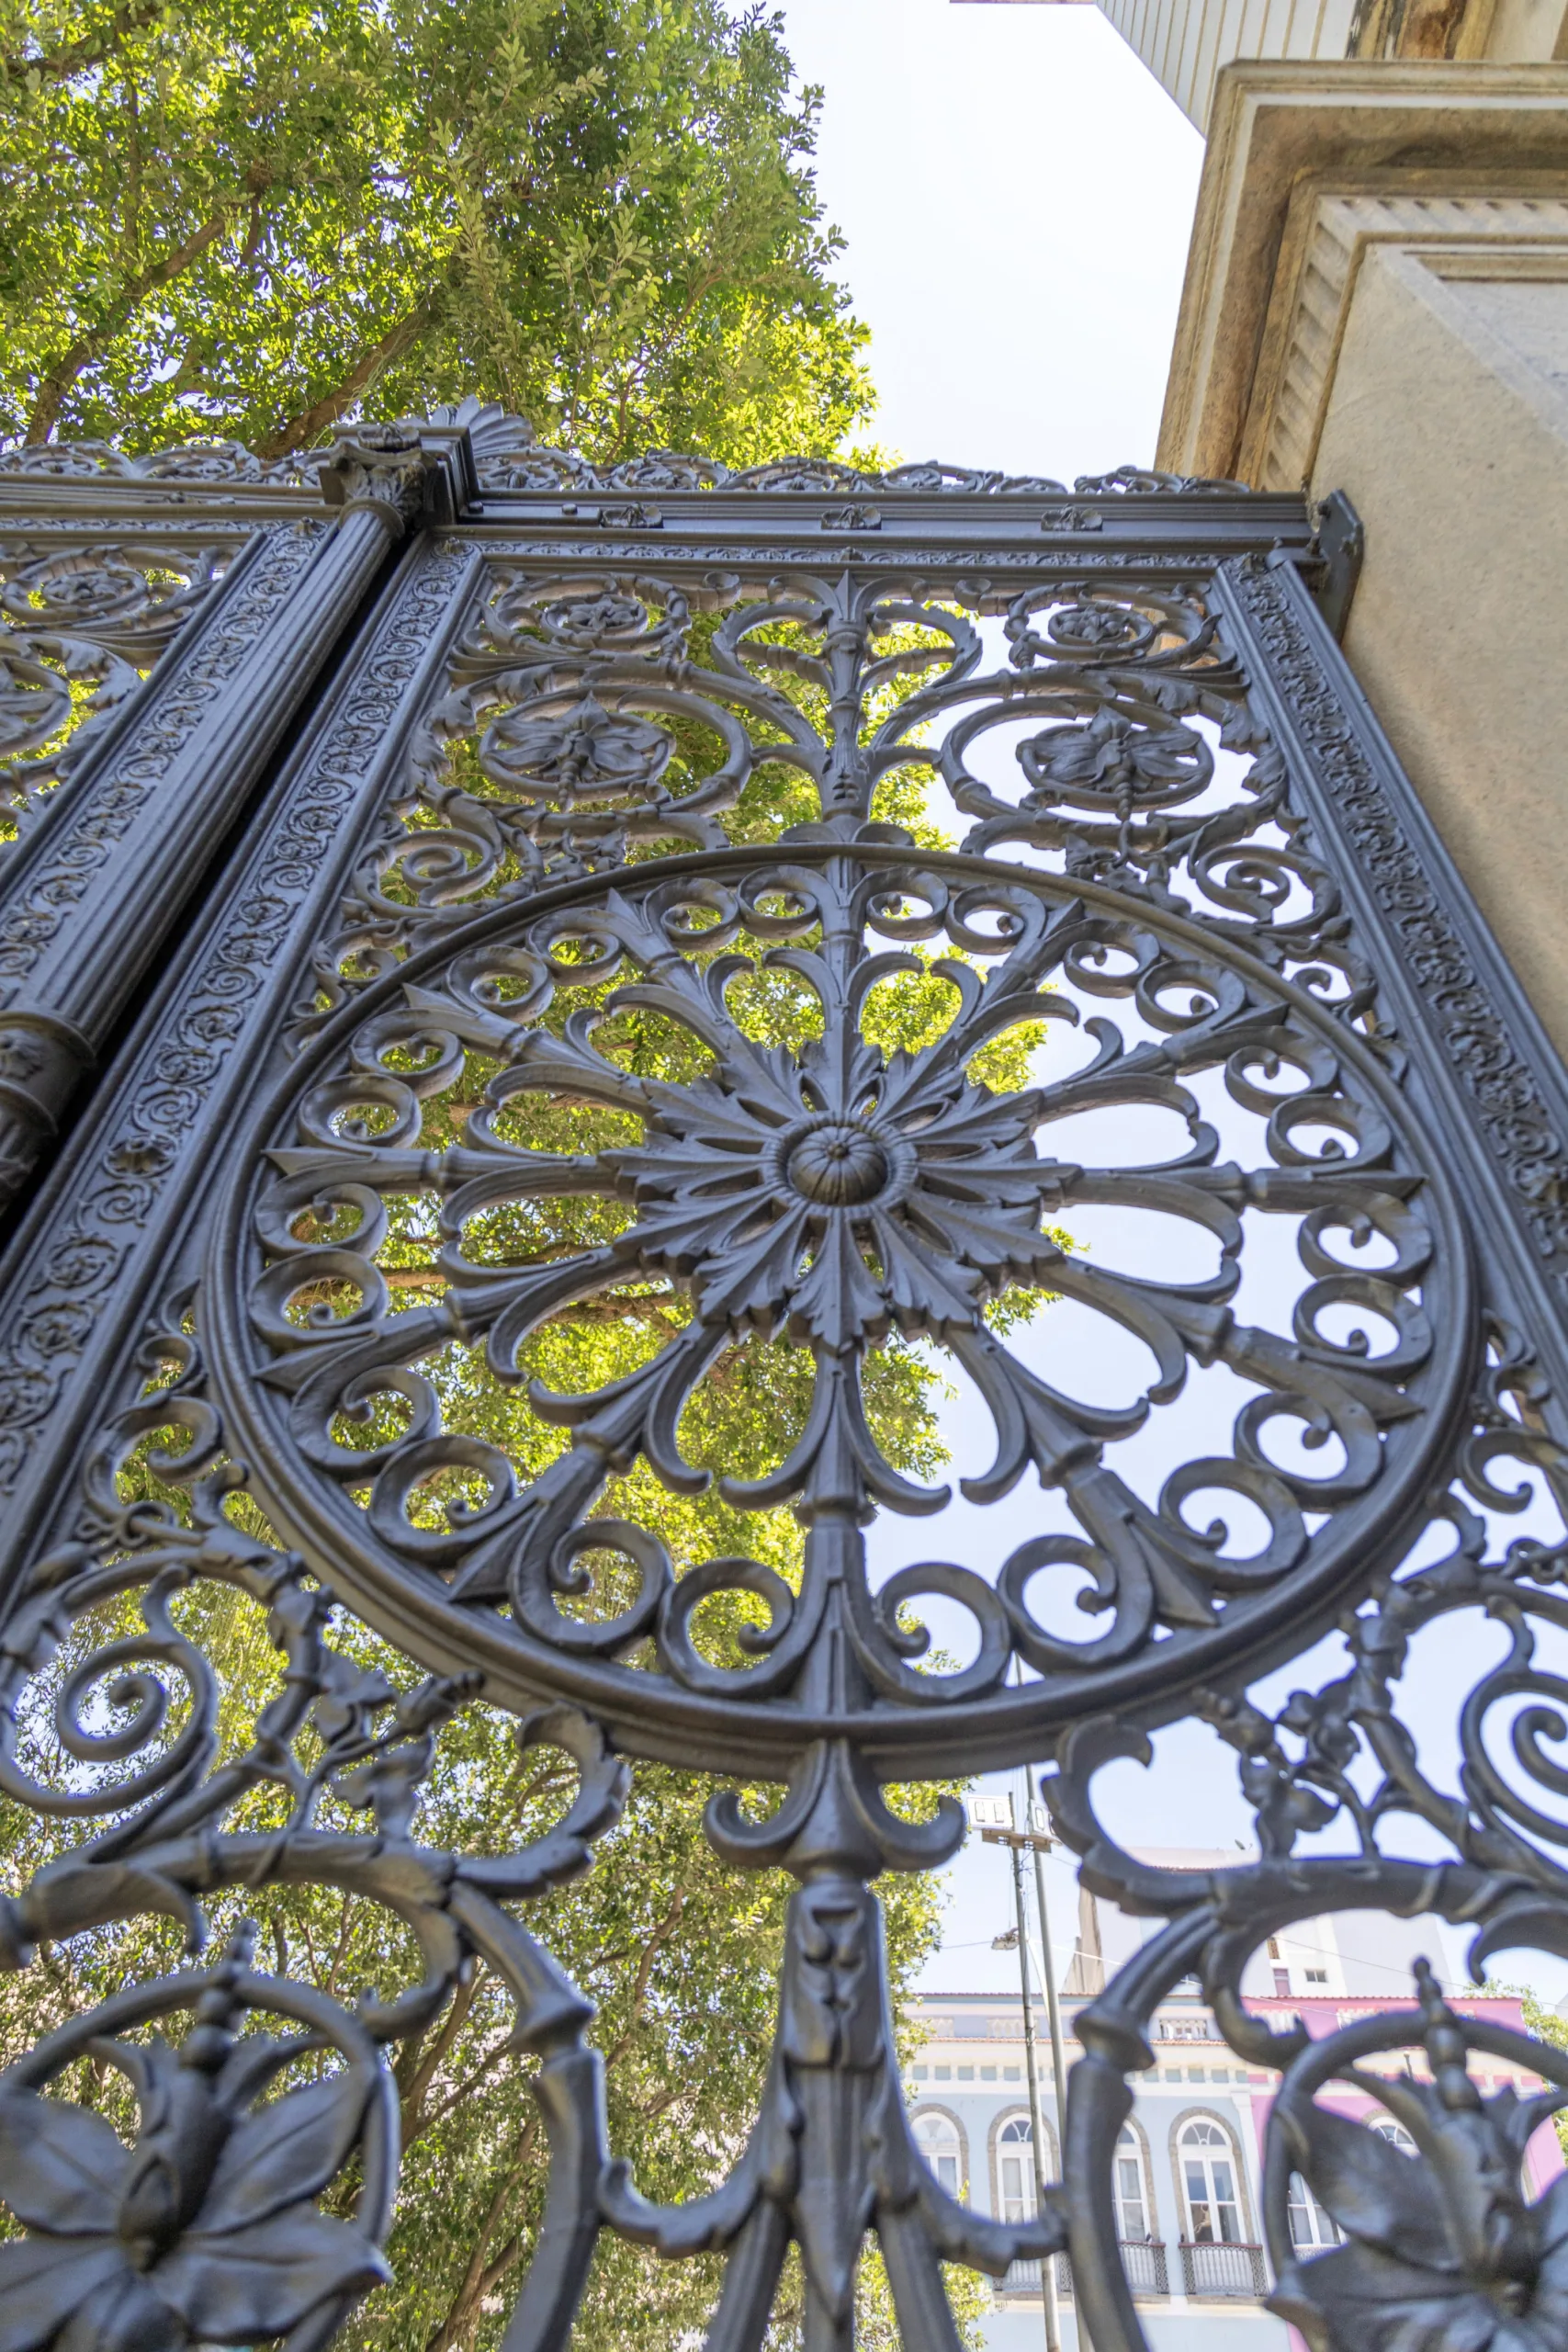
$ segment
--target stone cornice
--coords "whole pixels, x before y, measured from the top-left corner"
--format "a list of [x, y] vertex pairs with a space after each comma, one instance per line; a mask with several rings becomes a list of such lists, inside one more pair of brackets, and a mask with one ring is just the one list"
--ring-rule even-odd
[[1233, 65], [1220, 76], [1182, 297], [1156, 458], [1160, 467], [1235, 477], [1241, 465], [1271, 304], [1316, 210], [1302, 200], [1306, 190], [1482, 195], [1568, 194], [1568, 64], [1492, 65], [1436, 62], [1345, 61]]

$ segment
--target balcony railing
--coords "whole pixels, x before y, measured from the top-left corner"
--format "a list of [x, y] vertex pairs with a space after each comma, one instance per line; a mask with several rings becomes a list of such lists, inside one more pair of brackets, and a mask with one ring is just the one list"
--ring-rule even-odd
[[1164, 2297], [1169, 2293], [1167, 2249], [1164, 2243], [1149, 2240], [1138, 2242], [1121, 2241], [1120, 2251], [1129, 2288], [1134, 2296]]
[[1184, 2291], [1190, 2296], [1203, 2298], [1230, 2298], [1260, 2301], [1268, 2290], [1268, 2277], [1263, 2248], [1256, 2244], [1183, 2241], [1179, 2244]]
[[[1167, 2250], [1163, 2244], [1151, 2241], [1120, 2242], [1120, 2250], [1130, 2289], [1136, 2297], [1166, 2297], [1169, 2292]], [[1014, 2262], [1000, 2283], [999, 2291], [1005, 2294], [1038, 2295], [1041, 2290], [1041, 2263], [1036, 2260]], [[1072, 2278], [1068, 2258], [1063, 2254], [1055, 2256], [1057, 2293], [1064, 2298], [1072, 2294]]]
[[[998, 2292], [1037, 2297], [1041, 2291], [1042, 2263], [1039, 2259], [1016, 2261], [1011, 2265], [999, 2283]], [[1055, 2278], [1058, 2296], [1070, 2296], [1072, 2290], [1070, 2264], [1065, 2254], [1055, 2256]]]

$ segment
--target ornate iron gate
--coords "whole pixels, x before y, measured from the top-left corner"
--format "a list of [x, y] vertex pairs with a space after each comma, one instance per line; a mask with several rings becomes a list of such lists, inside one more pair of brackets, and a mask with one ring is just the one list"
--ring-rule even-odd
[[[398, 2164], [386, 2053], [440, 2012], [475, 1952], [510, 1986], [550, 2137], [549, 2199], [507, 2344], [564, 2346], [599, 2232], [727, 2260], [714, 2352], [761, 2343], [788, 2246], [801, 2249], [808, 2352], [852, 2343], [856, 2259], [874, 2230], [908, 2346], [953, 2347], [942, 2262], [992, 2273], [1065, 2251], [1097, 2352], [1144, 2343], [1117, 2245], [1112, 2154], [1154, 2004], [1196, 1971], [1236, 2052], [1280, 2073], [1265, 2195], [1277, 2306], [1323, 2346], [1568, 2345], [1558, 2218], [1522, 2204], [1517, 2158], [1540, 2108], [1480, 2093], [1467, 2053], [1508, 2051], [1568, 2089], [1568, 2058], [1452, 2015], [1427, 1977], [1412, 2011], [1312, 2043], [1248, 2015], [1238, 1981], [1263, 1939], [1314, 1913], [1380, 1906], [1565, 1952], [1561, 1684], [1532, 1665], [1534, 1625], [1568, 1623], [1555, 1497], [1568, 1347], [1564, 1078], [1336, 650], [1351, 533], [1292, 500], [1128, 473], [1074, 485], [914, 467], [875, 481], [817, 463], [742, 473], [662, 454], [603, 475], [480, 410], [272, 466], [205, 445], [135, 463], [94, 447], [3, 457], [4, 744], [16, 835], [0, 870], [0, 1103], [14, 1215], [0, 1326], [0, 1478], [6, 1498], [4, 1794], [82, 1833], [0, 1905], [6, 1964], [141, 1910], [182, 1919], [199, 1952], [202, 1897], [269, 1883], [349, 1885], [412, 1929], [424, 1980], [352, 2009], [257, 1962], [249, 1940], [71, 2019], [0, 2080], [0, 2188], [27, 2235], [0, 2245], [0, 2340], [9, 2348], [327, 2342], [382, 2269]], [[885, 1790], [1030, 1760], [1093, 1889], [1169, 1924], [1080, 2019], [1061, 2185], [1033, 2222], [982, 2218], [938, 2185], [905, 2124], [871, 1880], [942, 1864], [963, 1832], [955, 1803], [908, 1818]], [[625, 1795], [626, 1758], [784, 1787], [771, 1814], [718, 1793], [708, 1831], [728, 1861], [796, 1876], [772, 2072], [751, 2139], [708, 2198], [664, 2210], [643, 2200], [606, 2144], [588, 2006], [523, 1925], [528, 1900], [585, 1866]], [[995, 1427], [962, 1491], [980, 1509], [1036, 1480], [1033, 1532], [887, 1573], [867, 1532], [947, 1499], [891, 1460], [863, 1385], [889, 1335], [952, 1359]], [[801, 1410], [773, 1460], [722, 1477], [738, 1524], [799, 1526], [800, 1555], [676, 1559], [636, 1515], [637, 1480], [696, 1490], [681, 1417], [718, 1363], [763, 1345], [792, 1351]], [[1203, 1716], [1236, 1751], [1260, 1851], [1215, 1875], [1151, 1871], [1100, 1831], [1091, 1778], [1182, 1715]], [[578, 1795], [544, 1840], [499, 1857], [422, 1846], [418, 1794], [451, 1722], [479, 1692], [574, 1759]], [[1503, 1620], [1513, 1648], [1466, 1702], [1459, 1786], [1429, 1778], [1396, 1704], [1412, 1635], [1465, 1608]], [[179, 1602], [204, 1582], [262, 1603], [284, 1671], [262, 1719], [238, 1738]], [[587, 1395], [530, 1383], [534, 1335], [603, 1301], [648, 1322], [643, 1361]], [[1086, 1399], [1032, 1307], [1054, 1294], [1133, 1336], [1148, 1368], [1130, 1396]], [[1427, 2173], [1316, 2096], [1378, 2051], [1425, 2041], [1423, 2075], [1359, 2075], [1430, 2159]], [[1075, 1211], [1155, 1214], [1194, 1248], [1131, 1272], [1074, 1246]], [[1245, 1692], [1339, 1623], [1349, 1668], [1269, 1715]], [[136, 2089], [135, 2148], [62, 2090], [85, 2052]], [[1229, 1401], [1201, 1436], [1138, 1453], [1190, 1375], [1221, 1368]], [[1297, 2260], [1286, 2211], [1299, 2172], [1348, 2234], [1335, 2253]], [[395, 1690], [333, 1645], [347, 1611], [426, 1676]], [[912, 772], [933, 775], [969, 831], [942, 849], [897, 798]], [[930, 1657], [918, 1604], [969, 1627], [964, 1658]], [[900, 978], [925, 991], [919, 1035], [875, 1009]], [[265, 2096], [301, 2050], [336, 2054], [307, 2086]], [[1492, 1711], [1514, 1705], [1512, 1778], [1488, 1743]], [[471, 1408], [479, 1382], [516, 1400], [501, 1433]], [[183, 2015], [177, 2048], [134, 2037]]]

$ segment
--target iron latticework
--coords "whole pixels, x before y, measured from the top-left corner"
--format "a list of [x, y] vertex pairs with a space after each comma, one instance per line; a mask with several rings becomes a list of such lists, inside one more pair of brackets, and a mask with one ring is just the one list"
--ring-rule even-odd
[[[0, 453], [0, 1118], [12, 1218], [0, 1329], [0, 1481], [6, 1497], [5, 1797], [74, 1831], [0, 1905], [6, 1965], [147, 1911], [184, 1923], [191, 1964], [71, 2018], [0, 2079], [0, 2188], [24, 2233], [0, 2246], [10, 2351], [326, 2342], [383, 2276], [398, 2165], [389, 2056], [442, 2013], [476, 1953], [509, 1989], [549, 2132], [550, 2189], [507, 2346], [565, 2346], [599, 2233], [726, 2260], [713, 2352], [761, 2345], [789, 2246], [800, 2249], [808, 2352], [852, 2343], [858, 2256], [874, 2231], [908, 2346], [955, 2346], [941, 2268], [1064, 2262], [1098, 2352], [1136, 2352], [1148, 2249], [1119, 2245], [1112, 2154], [1159, 1999], [1196, 1972], [1237, 2055], [1280, 2073], [1264, 2194], [1274, 2302], [1317, 2346], [1566, 2346], [1555, 2215], [1518, 2191], [1522, 2143], [1550, 2105], [1482, 2097], [1468, 2058], [1518, 2040], [1452, 2014], [1427, 1975], [1408, 2010], [1312, 2043], [1248, 2012], [1239, 1979], [1266, 1938], [1318, 1913], [1380, 1908], [1466, 1923], [1476, 1962], [1517, 1943], [1565, 1951], [1561, 1685], [1533, 1661], [1537, 1630], [1565, 1625], [1560, 1437], [1568, 1350], [1564, 1079], [1337, 652], [1354, 519], [1227, 484], [781, 464], [740, 473], [667, 453], [602, 471], [479, 410], [268, 467], [220, 445], [131, 461], [98, 447]], [[1030, 2222], [978, 2215], [931, 2173], [905, 2120], [872, 1880], [952, 1855], [959, 1807], [907, 1819], [884, 1790], [1029, 1762], [1093, 1890], [1168, 1924], [1080, 2018], [1061, 2183]], [[707, 1830], [727, 1862], [795, 1875], [775, 2049], [751, 2138], [694, 2202], [648, 2202], [607, 2143], [589, 2006], [525, 1926], [528, 1902], [586, 1867], [645, 1758], [784, 1792], [765, 1814], [720, 1788]], [[1203, 1718], [1235, 1749], [1258, 1854], [1216, 1874], [1147, 1868], [1100, 1828], [1092, 1778], [1179, 1717]], [[203, 1903], [268, 1884], [348, 1887], [411, 1930], [423, 1975], [352, 2007], [259, 1962], [249, 1928], [205, 1957]], [[423, 1845], [420, 1791], [462, 1710], [483, 1702], [572, 1759], [578, 1793], [547, 1837], [503, 1855]], [[927, 1557], [902, 1530], [953, 1498], [896, 1453], [874, 1391], [890, 1345], [957, 1367], [988, 1442], [959, 1469], [964, 1514]], [[1464, 1610], [1502, 1621], [1512, 1647], [1465, 1702], [1458, 1784], [1431, 1775], [1398, 1705], [1414, 1636]], [[771, 1351], [797, 1409], [766, 1461], [697, 1459], [693, 1399], [747, 1351]], [[185, 1600], [205, 1587], [259, 1605], [281, 1665], [276, 1697], [237, 1732]], [[540, 1333], [635, 1327], [637, 1361], [586, 1391], [541, 1377]], [[686, 1556], [637, 1502], [708, 1489], [752, 1549]], [[1134, 1350], [1138, 1376], [1111, 1396], [1050, 1340], [1057, 1300]], [[1338, 1626], [1348, 1665], [1270, 1713], [1247, 1692]], [[1406, 2155], [1321, 2100], [1337, 2079], [1370, 2087], [1428, 2161], [1417, 2192]], [[64, 2091], [84, 2053], [130, 2085], [133, 2138]], [[1306, 2178], [1347, 2242], [1301, 2260], [1286, 2216], [1292, 2177]], [[416, 1666], [400, 1687], [358, 1667], [333, 1633], [347, 1616]], [[1077, 1231], [1102, 1211], [1164, 1237], [1130, 1263]], [[1406, 2045], [1427, 2062], [1403, 2079], [1361, 2062]]]

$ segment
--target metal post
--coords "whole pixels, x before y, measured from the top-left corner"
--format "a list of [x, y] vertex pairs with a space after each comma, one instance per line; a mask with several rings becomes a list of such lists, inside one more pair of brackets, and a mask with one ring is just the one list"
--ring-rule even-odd
[[[1033, 1830], [1034, 1813], [1031, 1804], [1025, 1814], [1031, 1829], [1030, 1845], [1032, 1856], [1040, 1933], [1040, 1962], [1047, 2007], [1058, 2126], [1065, 2145], [1066, 2098], [1066, 2073], [1058, 1991], [1048, 1917], [1043, 1863], [1043, 1853], [1052, 1841], [1045, 1833]], [[1080, 2310], [1077, 2316], [1078, 2352], [1091, 2352], [1091, 2345]]]
[[[1044, 2132], [1039, 2085], [1032, 1996], [1029, 1979], [1029, 1952], [1026, 1930], [1021, 1843], [1010, 1841], [1027, 2074], [1031, 2118], [1037, 2213], [1043, 2215], [1045, 2210]], [[1059, 2316], [1054, 2256], [1047, 2254], [1041, 2257], [1043, 2320], [1047, 2352], [1060, 2352]]]
[[253, 796], [334, 644], [343, 637], [389, 552], [431, 506], [437, 479], [446, 486], [438, 509], [448, 519], [466, 495], [474, 465], [465, 432], [440, 456], [424, 451], [415, 429], [354, 427], [321, 476], [325, 503], [340, 511], [335, 528], [276, 528], [242, 567], [234, 590], [219, 597], [190, 645], [157, 672], [137, 723], [114, 735], [112, 754], [83, 774], [20, 843], [21, 858], [7, 861], [0, 948], [10, 1055], [0, 1090], [0, 1207], [18, 1191], [52, 1144], [69, 1103], [192, 901], [233, 823]]
[[1033, 1863], [1040, 1939], [1040, 1969], [1047, 2007], [1055, 2088], [1059, 2118], [1065, 2120], [1066, 2094], [1065, 2048], [1048, 1917], [1043, 1867], [1043, 1849], [1052, 1841], [1043, 1833], [1034, 1833], [1029, 1839]]

